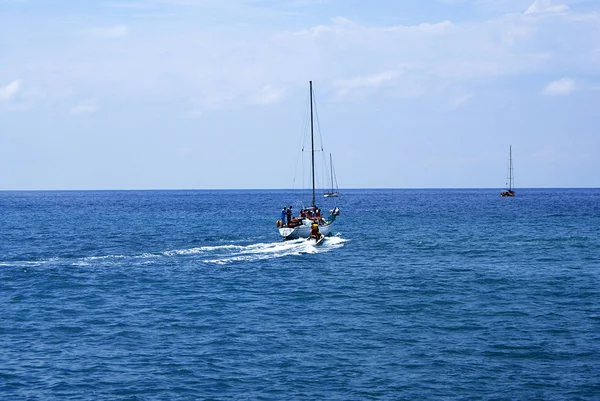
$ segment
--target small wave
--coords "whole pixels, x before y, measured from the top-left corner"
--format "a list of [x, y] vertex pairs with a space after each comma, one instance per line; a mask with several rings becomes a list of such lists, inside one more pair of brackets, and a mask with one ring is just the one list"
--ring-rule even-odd
[[198, 247], [187, 249], [173, 250], [169, 250], [161, 253], [165, 256], [188, 255], [200, 254], [213, 251], [228, 250], [243, 249], [245, 246], [233, 245], [222, 245], [218, 246], [208, 246]]
[[112, 259], [124, 259], [128, 257], [124, 255], [104, 255], [102, 256], [93, 256], [81, 258], [82, 261], [91, 261], [89, 262], [98, 261]]
[[116, 254], [97, 256], [92, 256], [75, 259], [71, 264], [78, 266], [88, 266], [98, 264], [98, 263], [106, 265], [114, 265], [126, 263], [126, 262], [135, 260], [137, 261], [142, 260], [142, 264], [149, 264], [148, 259], [152, 259], [161, 257], [161, 254], [151, 253], [144, 253], [139, 255], [122, 255]]
[[4, 261], [0, 262], [0, 266], [7, 267], [37, 267], [42, 266], [48, 264], [60, 262], [61, 258], [52, 257], [54, 258], [50, 258], [35, 260], [26, 260], [8, 261]]
[[150, 259], [156, 258], [161, 256], [160, 254], [150, 253], [144, 253], [139, 255], [124, 255], [116, 254], [80, 257], [60, 257], [42, 258], [35, 260], [24, 261], [24, 260], [9, 262], [4, 261], [0, 262], [0, 266], [15, 267], [32, 267], [55, 266], [76, 266], [81, 267], [98, 265], [111, 266], [124, 264], [133, 261], [142, 261], [143, 264]]
[[326, 238], [323, 245], [331, 247], [338, 248], [344, 245], [344, 243], [348, 241], [348, 240], [341, 237], [341, 236], [335, 235], [337, 236], [327, 237]]

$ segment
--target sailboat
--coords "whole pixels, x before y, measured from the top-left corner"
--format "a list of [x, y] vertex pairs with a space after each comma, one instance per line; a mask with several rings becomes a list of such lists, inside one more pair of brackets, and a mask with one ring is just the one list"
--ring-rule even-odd
[[513, 173], [512, 154], [512, 146], [510, 146], [509, 149], [509, 171], [508, 184], [508, 188], [501, 191], [500, 196], [503, 197], [514, 197], [515, 193], [513, 189], [514, 181]]
[[310, 106], [310, 124], [311, 156], [312, 197], [310, 207], [302, 209], [299, 216], [294, 218], [287, 225], [282, 221], [277, 222], [280, 235], [285, 239], [309, 238], [313, 224], [318, 224], [319, 231], [325, 236], [329, 235], [336, 218], [341, 211], [336, 207], [329, 211], [327, 218], [324, 218], [320, 209], [316, 206], [315, 199], [315, 156], [314, 133], [313, 101], [314, 99], [312, 81], [309, 82]]
[[[338, 197], [339, 193], [337, 185], [337, 180], [335, 176], [335, 172], [333, 168], [332, 157], [330, 152], [330, 164], [331, 190], [329, 191], [324, 193], [324, 197], [328, 198], [331, 197]], [[335, 183], [335, 190], [334, 187], [334, 181]]]

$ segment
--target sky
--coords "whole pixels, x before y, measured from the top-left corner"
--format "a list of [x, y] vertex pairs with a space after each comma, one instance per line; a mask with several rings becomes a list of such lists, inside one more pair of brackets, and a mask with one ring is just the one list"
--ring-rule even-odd
[[[340, 188], [503, 188], [506, 183], [509, 149], [512, 145], [515, 187], [600, 187], [600, 6], [599, 0], [91, 0], [0, 0], [0, 190], [157, 189], [270, 189], [298, 187], [306, 182], [306, 153], [300, 154], [307, 125], [308, 82], [313, 80], [318, 121], [319, 161], [332, 154]], [[319, 171], [328, 169], [320, 162]]]

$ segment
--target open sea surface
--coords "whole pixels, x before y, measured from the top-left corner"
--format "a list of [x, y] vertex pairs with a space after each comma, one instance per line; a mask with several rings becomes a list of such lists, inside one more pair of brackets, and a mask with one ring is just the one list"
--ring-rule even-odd
[[342, 190], [339, 198], [317, 200], [323, 211], [338, 205], [341, 210], [334, 232], [321, 247], [314, 247], [302, 240], [282, 241], [274, 224], [284, 204], [299, 210], [301, 196], [295, 191], [130, 191], [0, 192], [0, 400], [413, 400], [424, 399], [469, 400], [600, 400], [600, 189], [518, 189], [516, 198], [500, 198], [498, 189], [458, 190]]

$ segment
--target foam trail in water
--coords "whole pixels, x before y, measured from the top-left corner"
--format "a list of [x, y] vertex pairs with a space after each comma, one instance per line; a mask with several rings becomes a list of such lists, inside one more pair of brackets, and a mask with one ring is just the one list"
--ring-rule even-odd
[[245, 245], [221, 245], [197, 247], [186, 249], [170, 250], [157, 253], [145, 253], [138, 255], [121, 255], [117, 254], [71, 258], [50, 258], [33, 261], [18, 261], [12, 262], [0, 261], [0, 266], [12, 267], [13, 266], [34, 267], [50, 265], [93, 266], [93, 265], [108, 266], [122, 265], [131, 263], [142, 264], [160, 263], [160, 258], [171, 257], [193, 257], [199, 255], [204, 257], [203, 262], [213, 264], [227, 264], [232, 262], [262, 260], [294, 255], [311, 254], [326, 252], [342, 247], [347, 240], [338, 236], [326, 237], [322, 245], [318, 247], [304, 239], [266, 243], [260, 243]]
[[244, 246], [234, 245], [222, 245], [218, 246], [209, 246], [197, 247], [188, 249], [174, 250], [170, 250], [161, 253], [165, 256], [190, 255], [206, 253], [214, 251], [231, 250], [236, 250], [245, 248]]
[[245, 261], [262, 260], [275, 258], [294, 255], [309, 254], [324, 252], [343, 246], [344, 240], [337, 237], [332, 237], [326, 239], [322, 246], [316, 247], [312, 244], [304, 239], [300, 239], [280, 242], [251, 244], [234, 250], [230, 248], [228, 249], [232, 251], [224, 255], [218, 255], [214, 258], [202, 260], [206, 263], [225, 264], [240, 261]]

